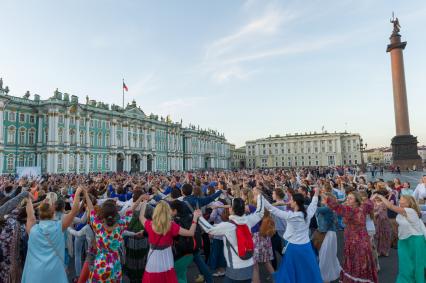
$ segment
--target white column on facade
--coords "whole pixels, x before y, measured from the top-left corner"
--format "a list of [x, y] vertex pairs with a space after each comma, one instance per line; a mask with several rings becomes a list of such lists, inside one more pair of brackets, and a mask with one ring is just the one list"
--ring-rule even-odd
[[109, 153], [107, 156], [107, 157], [109, 161], [108, 164], [109, 162], [109, 168], [107, 168], [107, 171], [112, 171], [113, 156], [113, 155]]
[[154, 155], [152, 158], [153, 158], [152, 161], [152, 171], [155, 171], [153, 172], [157, 171], [157, 156]]
[[111, 160], [111, 170], [112, 172], [116, 172], [117, 171], [116, 164], [117, 166], [116, 161], [117, 161], [116, 154], [110, 154]]
[[112, 147], [116, 147], [117, 143], [116, 145], [116, 129], [117, 127], [116, 120], [112, 120], [110, 124], [111, 125], [110, 130], [110, 142]]
[[143, 131], [144, 140], [144, 144], [143, 146], [144, 150], [148, 150], [148, 128], [145, 128], [144, 126]]
[[67, 152], [63, 154], [63, 164], [64, 172], [67, 173], [69, 172], [69, 159], [70, 155], [69, 152]]
[[[136, 128], [136, 143], [135, 147], [139, 149], [140, 149], [140, 128], [138, 125]], [[141, 166], [140, 167], [141, 169]]]
[[0, 152], [0, 176], [3, 172], [4, 162], [4, 156], [3, 152]]
[[67, 113], [65, 116], [65, 133], [63, 133], [64, 135], [64, 143], [65, 145], [69, 145], [70, 143], [70, 137], [69, 133], [70, 129], [70, 117]]
[[53, 166], [52, 171], [53, 173], [57, 173], [58, 161], [58, 153], [54, 152], [56, 153], [53, 153]]
[[48, 145], [53, 144], [54, 138], [54, 113], [50, 112], [48, 114], [48, 139], [47, 143]]
[[76, 161], [75, 166], [76, 174], [79, 174], [80, 172], [80, 154], [78, 153], [76, 153]]
[[[3, 101], [0, 101], [0, 145], [4, 144], [4, 110], [5, 106]], [[0, 172], [2, 172], [3, 164], [4, 163], [2, 163], [0, 167]], [[3, 162], [3, 159], [2, 157], [0, 162]]]
[[43, 115], [42, 113], [38, 113], [38, 128], [37, 143], [42, 144], [43, 142], [43, 132], [44, 134], [43, 127]]
[[59, 113], [57, 112], [55, 112], [54, 119], [54, 143], [55, 145], [58, 144], [58, 134], [59, 130], [58, 132], [59, 124]]
[[75, 133], [76, 139], [76, 145], [79, 146], [80, 146], [80, 117], [78, 116], [75, 117], [76, 129]]
[[86, 125], [85, 142], [85, 146], [88, 147], [90, 146], [90, 120], [89, 116], [87, 116], [85, 121]]
[[156, 149], [155, 144], [155, 129], [154, 127], [151, 131], [151, 149], [154, 150]]
[[88, 153], [85, 153], [84, 155], [85, 163], [84, 161], [85, 167], [85, 172], [86, 174], [89, 173], [90, 169], [90, 157]]
[[142, 156], [141, 164], [140, 168], [141, 166], [142, 171], [146, 171], [147, 169], [147, 157], [144, 153]]
[[41, 162], [42, 162], [41, 158], [41, 154], [39, 153], [37, 153], [37, 158], [36, 156], [37, 160], [36, 165], [37, 167], [41, 167], [42, 166]]
[[128, 128], [126, 124], [123, 124], [122, 127], [122, 138], [123, 146], [124, 148], [128, 147]]

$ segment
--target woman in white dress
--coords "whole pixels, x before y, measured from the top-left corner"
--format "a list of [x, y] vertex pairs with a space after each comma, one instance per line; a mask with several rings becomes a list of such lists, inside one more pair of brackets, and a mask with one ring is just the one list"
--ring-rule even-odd
[[302, 194], [296, 193], [293, 197], [289, 204], [293, 211], [283, 211], [273, 206], [264, 199], [265, 208], [278, 218], [285, 219], [287, 224], [286, 230], [284, 234], [284, 238], [287, 242], [282, 260], [279, 268], [277, 272], [273, 274], [275, 282], [300, 282], [321, 283], [323, 282], [317, 260], [309, 238], [309, 224], [317, 209], [319, 189], [315, 187], [315, 194], [308, 208], [305, 210], [304, 203], [305, 200]]

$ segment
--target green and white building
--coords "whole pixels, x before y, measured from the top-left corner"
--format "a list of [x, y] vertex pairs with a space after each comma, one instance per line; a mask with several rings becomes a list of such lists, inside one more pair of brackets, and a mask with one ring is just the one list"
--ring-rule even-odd
[[176, 123], [152, 114], [148, 116], [133, 102], [124, 109], [116, 105], [109, 105], [86, 98], [86, 103], [79, 103], [77, 96], [55, 91], [53, 96], [46, 100], [41, 100], [38, 94], [32, 100], [28, 91], [23, 98], [8, 95], [9, 89], [4, 87], [0, 83], [0, 174], [15, 173], [17, 167], [40, 167], [42, 173], [78, 173], [120, 171], [130, 172], [211, 169], [228, 169], [230, 162], [230, 145], [223, 135], [211, 130], [202, 130], [194, 126], [183, 127], [181, 123]]

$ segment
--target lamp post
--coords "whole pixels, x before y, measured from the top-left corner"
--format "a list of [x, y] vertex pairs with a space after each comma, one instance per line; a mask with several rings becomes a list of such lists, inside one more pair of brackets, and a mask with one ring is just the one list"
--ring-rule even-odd
[[363, 155], [364, 149], [365, 151], [367, 147], [367, 143], [363, 144], [363, 140], [361, 137], [360, 141], [360, 145], [359, 143], [358, 148], [361, 154], [361, 169], [364, 173], [365, 171], [365, 165]]

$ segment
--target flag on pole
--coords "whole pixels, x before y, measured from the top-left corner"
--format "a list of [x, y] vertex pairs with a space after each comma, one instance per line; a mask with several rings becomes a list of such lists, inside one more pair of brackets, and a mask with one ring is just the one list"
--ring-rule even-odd
[[128, 88], [123, 79], [123, 89], [127, 92], [128, 92]]

